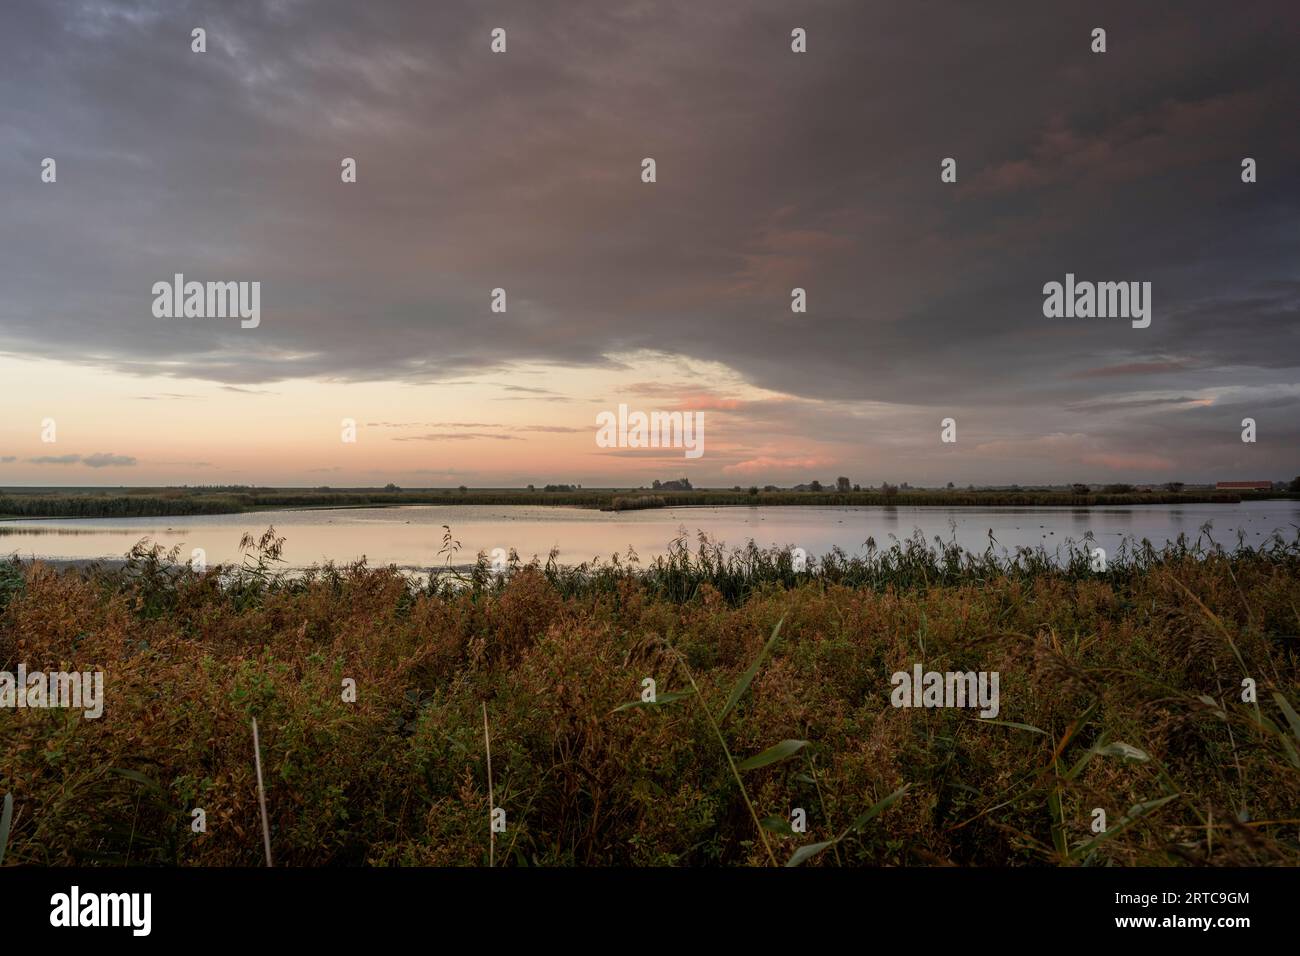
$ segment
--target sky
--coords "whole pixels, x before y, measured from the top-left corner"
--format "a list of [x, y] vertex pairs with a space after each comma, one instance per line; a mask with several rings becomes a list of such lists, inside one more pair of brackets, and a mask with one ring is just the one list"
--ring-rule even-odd
[[[956, 485], [1291, 479], [1300, 467], [1300, 4], [1279, 2], [1132, 4], [598, 0], [503, 2], [123, 2], [6, 0], [0, 37], [0, 486], [181, 484], [507, 486], [561, 482], [631, 487], [683, 476], [704, 487], [835, 480]], [[704, 454], [597, 444], [597, 415], [628, 409], [703, 414]], [[181, 273], [187, 281], [260, 282], [260, 319], [155, 316], [153, 285]], [[1151, 320], [1044, 316], [1044, 284], [1077, 280], [1151, 283]], [[807, 312], [791, 310], [793, 288], [805, 289]], [[956, 182], [942, 181], [941, 161], [956, 159]], [[356, 160], [356, 182], [342, 182], [343, 158]], [[192, 51], [193, 28], [206, 30], [206, 52]], [[1245, 157], [1256, 160], [1256, 182], [1241, 181]], [[806, 53], [791, 50], [794, 29], [806, 31]], [[505, 30], [506, 52], [491, 50], [493, 29]], [[1096, 27], [1106, 29], [1106, 52], [1092, 52]], [[1255, 442], [1242, 442], [1243, 418], [1255, 420]]]

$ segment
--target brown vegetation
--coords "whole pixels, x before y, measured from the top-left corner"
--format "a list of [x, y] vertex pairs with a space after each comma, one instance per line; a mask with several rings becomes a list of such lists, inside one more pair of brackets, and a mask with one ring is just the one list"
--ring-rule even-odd
[[[490, 845], [483, 705], [490, 716], [494, 800], [508, 815], [494, 848], [497, 864], [771, 864], [809, 845], [845, 836], [806, 865], [1299, 864], [1300, 721], [1295, 714], [1300, 587], [1295, 546], [1264, 553], [1150, 556], [1143, 566], [1092, 575], [1080, 568], [993, 573], [987, 564], [949, 574], [937, 556], [916, 585], [888, 575], [847, 585], [814, 568], [788, 581], [754, 580], [739, 590], [714, 571], [698, 574], [685, 595], [651, 575], [614, 568], [577, 574], [540, 566], [514, 567], [503, 583], [487, 575], [418, 587], [393, 570], [352, 567], [281, 580], [263, 564], [194, 574], [140, 551], [124, 572], [57, 573], [40, 565], [9, 564], [0, 574], [0, 669], [104, 669], [108, 705], [98, 721], [62, 710], [0, 710], [0, 791], [16, 798], [6, 863], [258, 864], [263, 854], [249, 720], [258, 720], [276, 865], [486, 864]], [[934, 670], [998, 670], [1002, 679], [998, 723], [959, 709], [891, 708], [889, 675], [917, 663]], [[754, 770], [729, 766], [786, 740], [806, 743]], [[657, 681], [658, 703], [616, 709], [639, 698], [644, 677]], [[1110, 829], [1102, 838], [1090, 829], [1094, 807], [1105, 809]], [[808, 833], [788, 832], [793, 808], [806, 809]], [[1244, 676], [1258, 682], [1258, 704], [1241, 702]], [[191, 809], [206, 809], [207, 833], [191, 833]], [[343, 678], [356, 680], [356, 703], [341, 700]], [[759, 656], [779, 620], [783, 628], [765, 659]]]

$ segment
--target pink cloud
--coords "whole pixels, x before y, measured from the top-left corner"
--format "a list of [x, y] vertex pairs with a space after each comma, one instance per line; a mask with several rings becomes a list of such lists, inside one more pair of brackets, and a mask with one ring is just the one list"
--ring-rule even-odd
[[837, 459], [826, 457], [811, 456], [786, 458], [762, 456], [741, 461], [723, 468], [724, 473], [745, 474], [765, 473], [777, 470], [785, 470], [823, 468], [836, 464]]
[[742, 408], [744, 404], [741, 400], [724, 398], [707, 394], [695, 394], [681, 397], [673, 407], [673, 410], [691, 411], [714, 410], [724, 411]]

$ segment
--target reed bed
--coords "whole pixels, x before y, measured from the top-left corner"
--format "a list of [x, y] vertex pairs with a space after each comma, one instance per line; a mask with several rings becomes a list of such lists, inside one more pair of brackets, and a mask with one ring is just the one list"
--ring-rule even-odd
[[[685, 538], [644, 568], [634, 555], [567, 568], [551, 560], [455, 570], [452, 547], [445, 567], [419, 583], [391, 568], [325, 566], [294, 577], [279, 571], [277, 534], [252, 542], [245, 564], [197, 573], [158, 548], [137, 547], [124, 568], [57, 572], [38, 563], [0, 565], [0, 669], [104, 670], [107, 704], [98, 721], [64, 710], [0, 710], [0, 793], [14, 796], [5, 864], [259, 865], [265, 855], [249, 723], [257, 719], [270, 844], [277, 865], [1295, 865], [1300, 864], [1300, 720], [1297, 716], [1300, 543], [1276, 537], [1259, 547], [1220, 547], [1208, 532], [1163, 548], [1130, 541], [1102, 572], [1091, 570], [1087, 541], [1062, 551], [972, 552], [917, 538], [796, 566], [789, 550], [725, 549]], [[1002, 709], [994, 721], [963, 709], [892, 708], [889, 675], [918, 663], [928, 670], [999, 671]], [[505, 830], [491, 832], [489, 807], [505, 810]], [[193, 809], [204, 808], [207, 832], [192, 831]], [[340, 694], [345, 680], [356, 681], [355, 703]], [[1109, 821], [1101, 834], [1091, 827], [1099, 807]], [[1255, 683], [1255, 699], [1242, 700], [1244, 677]], [[491, 782], [483, 727], [490, 720]]]
[[632, 495], [628, 496], [616, 496], [611, 500], [610, 511], [620, 511], [665, 508], [667, 503], [663, 497], [658, 495]]

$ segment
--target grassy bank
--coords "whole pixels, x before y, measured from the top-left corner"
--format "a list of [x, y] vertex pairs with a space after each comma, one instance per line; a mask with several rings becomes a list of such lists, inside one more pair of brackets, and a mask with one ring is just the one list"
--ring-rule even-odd
[[584, 489], [564, 491], [531, 491], [519, 489], [276, 489], [130, 488], [126, 489], [0, 488], [0, 519], [67, 517], [134, 517], [240, 513], [292, 508], [388, 507], [402, 505], [518, 505], [561, 506], [617, 510], [617, 500], [652, 497], [667, 507], [698, 506], [940, 506], [963, 507], [1016, 506], [1084, 507], [1153, 504], [1235, 503], [1242, 501], [1300, 497], [1296, 494], [1200, 491], [1073, 494], [1065, 491], [945, 490], [858, 491], [854, 492], [739, 491], [719, 489], [647, 492], [643, 489]]
[[[0, 568], [0, 669], [104, 669], [108, 705], [98, 721], [60, 710], [0, 710], [0, 790], [16, 797], [7, 863], [260, 864], [262, 849], [249, 719], [258, 718], [275, 864], [772, 865], [802, 854], [804, 865], [1300, 864], [1299, 547], [1280, 540], [1230, 556], [1205, 543], [1127, 550], [1099, 574], [1081, 552], [1061, 566], [1028, 550], [1006, 559], [912, 542], [853, 558], [836, 555], [797, 572], [789, 553], [678, 547], [650, 567], [517, 565], [498, 577], [485, 564], [417, 586], [394, 571], [359, 566], [281, 578], [271, 537], [244, 568], [196, 573], [140, 550], [124, 570], [63, 573], [15, 562]], [[967, 710], [890, 707], [891, 672], [924, 669], [999, 672], [1001, 708], [995, 723]], [[489, 725], [494, 803], [506, 811], [506, 831], [490, 838], [484, 714]], [[1242, 677], [1257, 682], [1257, 703], [1241, 702]], [[792, 809], [806, 811], [807, 833], [790, 832]], [[190, 832], [194, 807], [205, 809], [207, 833]], [[645, 677], [656, 681], [657, 703], [640, 701]], [[344, 679], [356, 680], [356, 703], [341, 700]], [[1096, 807], [1106, 811], [1106, 832], [1092, 832]]]
[[609, 510], [616, 511], [638, 510], [662, 508], [667, 506], [666, 500], [660, 495], [632, 495], [628, 496], [617, 496], [613, 498]]

